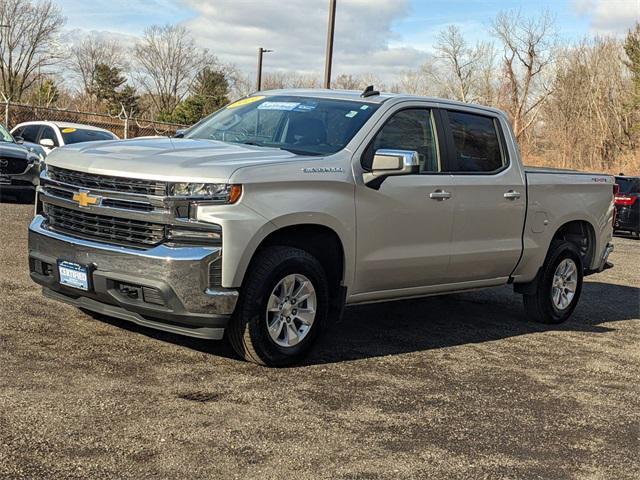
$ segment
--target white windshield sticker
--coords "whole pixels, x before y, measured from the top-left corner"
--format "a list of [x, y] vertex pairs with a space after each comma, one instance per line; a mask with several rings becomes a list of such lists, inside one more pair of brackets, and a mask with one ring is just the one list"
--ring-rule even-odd
[[363, 105], [359, 108], [362, 110], [366, 110], [370, 107], [367, 105]]
[[300, 111], [298, 112], [305, 111], [310, 111], [314, 110], [317, 106], [317, 104], [301, 104], [295, 108], [295, 111]]
[[291, 111], [301, 104], [298, 102], [278, 102], [266, 101], [261, 104], [258, 107], [259, 110], [274, 110], [287, 111]]
[[355, 117], [358, 113], [358, 112], [359, 111], [353, 110], [344, 115], [346, 116], [344, 117], [351, 118]]

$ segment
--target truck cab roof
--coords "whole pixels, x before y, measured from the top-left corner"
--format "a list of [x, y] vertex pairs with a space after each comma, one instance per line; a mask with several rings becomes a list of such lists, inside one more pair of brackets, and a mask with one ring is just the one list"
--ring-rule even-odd
[[444, 106], [461, 107], [471, 107], [475, 109], [481, 109], [493, 114], [506, 115], [503, 111], [495, 108], [482, 105], [457, 101], [443, 98], [396, 93], [383, 92], [365, 97], [362, 96], [363, 91], [359, 90], [319, 89], [276, 89], [257, 92], [252, 95], [279, 96], [296, 96], [316, 98], [322, 98], [357, 101], [365, 103], [380, 104], [390, 101], [398, 102], [401, 101], [424, 101], [441, 104]]

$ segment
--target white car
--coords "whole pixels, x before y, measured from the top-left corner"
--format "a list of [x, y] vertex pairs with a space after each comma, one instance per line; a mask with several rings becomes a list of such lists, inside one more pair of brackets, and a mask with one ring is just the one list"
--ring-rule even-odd
[[38, 144], [44, 149], [47, 154], [56, 147], [83, 142], [107, 140], [119, 140], [117, 136], [108, 130], [88, 125], [65, 122], [39, 121], [31, 121], [18, 124], [10, 131], [13, 136], [27, 142]]

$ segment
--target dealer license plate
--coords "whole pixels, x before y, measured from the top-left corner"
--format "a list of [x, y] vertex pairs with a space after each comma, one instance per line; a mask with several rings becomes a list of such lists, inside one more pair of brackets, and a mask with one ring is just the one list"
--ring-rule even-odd
[[58, 267], [60, 284], [74, 288], [87, 291], [89, 288], [88, 269], [87, 267], [76, 263], [65, 261], [58, 261]]

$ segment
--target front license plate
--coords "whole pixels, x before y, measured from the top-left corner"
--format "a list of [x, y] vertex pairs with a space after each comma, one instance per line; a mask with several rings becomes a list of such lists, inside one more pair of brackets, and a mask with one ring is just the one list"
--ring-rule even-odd
[[65, 261], [59, 261], [58, 265], [60, 284], [74, 288], [87, 291], [89, 289], [88, 268], [85, 266], [71, 262]]

